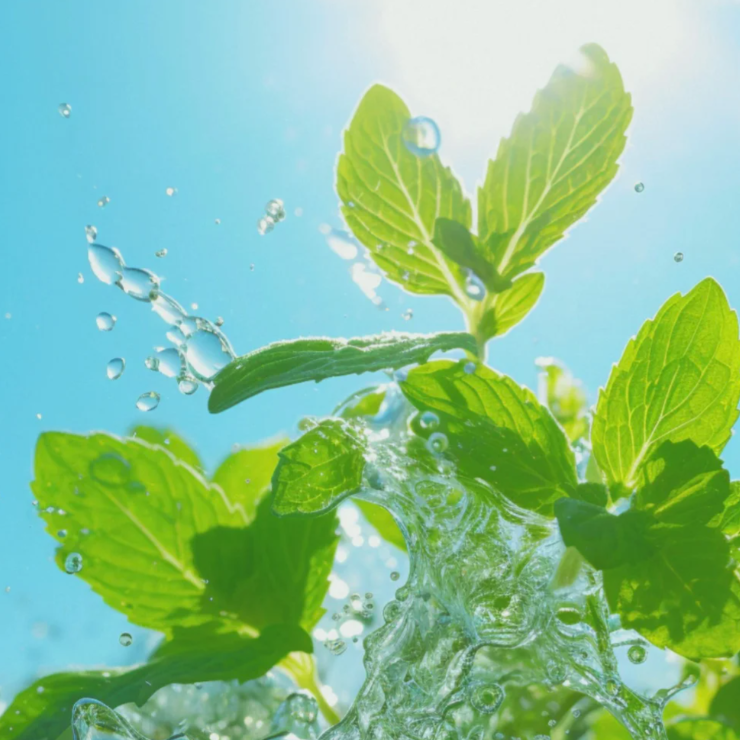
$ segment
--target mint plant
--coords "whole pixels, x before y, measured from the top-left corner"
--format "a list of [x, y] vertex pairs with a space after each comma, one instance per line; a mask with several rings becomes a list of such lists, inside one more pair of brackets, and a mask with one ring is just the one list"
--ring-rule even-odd
[[[163, 641], [143, 667], [50, 675], [23, 691], [0, 719], [2, 734], [23, 740], [56, 740], [72, 718], [79, 740], [102, 728], [133, 739], [141, 736], [105, 705], [143, 704], [162, 686], [218, 680], [248, 681], [276, 665], [313, 693], [329, 725], [325, 740], [534, 738], [736, 738], [740, 732], [740, 676], [732, 659], [740, 649], [740, 594], [737, 540], [740, 530], [740, 482], [732, 482], [719, 457], [731, 434], [740, 398], [740, 347], [737, 318], [718, 283], [708, 277], [685, 295], [672, 296], [628, 344], [591, 412], [579, 382], [556, 360], [543, 360], [540, 396], [486, 365], [486, 344], [521, 321], [536, 304], [545, 282], [536, 261], [590, 209], [616, 174], [633, 108], [618, 70], [600, 47], [588, 45], [577, 70], [561, 65], [501, 145], [478, 192], [477, 229], [463, 187], [435, 153], [407, 146], [410, 111], [394, 92], [377, 84], [365, 94], [349, 124], [337, 168], [337, 189], [346, 223], [388, 278], [412, 293], [449, 296], [462, 310], [467, 332], [421, 335], [396, 333], [353, 339], [305, 338], [273, 344], [235, 359], [214, 376], [208, 409], [217, 414], [266, 391], [301, 382], [381, 370], [393, 371], [389, 380], [356, 393], [326, 418], [304, 420], [302, 437], [235, 452], [209, 477], [194, 451], [172, 431], [138, 427], [131, 436], [46, 434], [39, 439], [32, 487], [50, 534], [59, 540], [58, 565], [78, 557], [75, 574], [132, 622], [162, 632]], [[318, 691], [309, 634], [320, 617], [337, 541], [334, 507], [350, 495], [386, 540], [410, 553], [410, 577], [383, 610], [384, 624], [364, 641], [366, 682], [341, 722]], [[620, 675], [620, 650], [639, 665], [652, 650], [669, 649], [685, 658], [682, 681], [647, 696], [630, 688]], [[696, 699], [679, 714], [666, 706], [675, 693], [696, 686]], [[433, 357], [454, 349], [463, 359]], [[276, 719], [272, 732], [288, 732]]]

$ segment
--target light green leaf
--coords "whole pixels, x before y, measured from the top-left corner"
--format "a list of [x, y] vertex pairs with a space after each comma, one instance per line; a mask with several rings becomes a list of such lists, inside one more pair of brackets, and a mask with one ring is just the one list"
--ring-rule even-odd
[[37, 681], [19, 694], [0, 718], [0, 736], [22, 740], [54, 740], [69, 726], [73, 706], [78, 700], [92, 697], [113, 707], [132, 702], [140, 706], [159, 689], [172, 683], [187, 684], [217, 680], [237, 680], [242, 682], [262, 676], [291, 651], [312, 652], [311, 638], [297, 626], [276, 625], [268, 628], [257, 638], [247, 638], [233, 634], [215, 634], [204, 629], [197, 629], [198, 639], [188, 639], [186, 649], [180, 649], [177, 637], [148, 664], [133, 668], [53, 674]]
[[702, 718], [693, 719], [687, 718], [669, 724], [667, 728], [667, 734], [668, 740], [738, 740], [738, 736], [732, 728], [720, 722], [714, 720]]
[[390, 332], [384, 334], [353, 339], [308, 338], [274, 343], [236, 359], [217, 374], [214, 379], [215, 386], [209, 398], [209, 412], [218, 413], [266, 390], [309, 381], [317, 382], [332, 377], [398, 368], [426, 361], [433, 353], [459, 349], [475, 352], [475, 341], [469, 334], [458, 332], [442, 333], [427, 335]]
[[730, 485], [730, 493], [725, 502], [725, 507], [719, 525], [723, 532], [730, 537], [734, 537], [740, 534], [740, 481], [732, 481]]
[[569, 439], [573, 443], [587, 436], [589, 430], [588, 401], [586, 393], [582, 385], [563, 364], [553, 358], [540, 357], [535, 361], [540, 370], [538, 395], [540, 402], [546, 405], [565, 431]]
[[618, 169], [617, 160], [626, 145], [625, 132], [632, 115], [631, 98], [624, 90], [620, 72], [598, 45], [590, 44], [581, 49], [581, 67], [577, 69], [562, 65], [557, 68], [546, 87], [535, 96], [531, 112], [518, 117], [509, 138], [502, 140], [495, 160], [490, 162], [485, 181], [478, 194], [479, 239], [490, 252], [490, 259], [503, 277], [512, 277], [526, 270], [596, 203], [598, 196], [614, 177]]
[[202, 473], [204, 468], [199, 456], [189, 443], [170, 428], [160, 428], [143, 425], [135, 425], [127, 436], [137, 438], [150, 444], [162, 447], [168, 451], [176, 458], [189, 465], [197, 471]]
[[401, 531], [395, 519], [386, 508], [372, 502], [361, 499], [356, 499], [355, 502], [358, 506], [367, 520], [384, 540], [405, 552], [407, 549], [405, 540]]
[[543, 290], [545, 282], [545, 275], [540, 272], [534, 272], [522, 276], [514, 280], [510, 287], [502, 292], [488, 295], [482, 305], [483, 312], [480, 318], [477, 331], [485, 341], [494, 337], [506, 334], [512, 327], [521, 322], [536, 304]]
[[737, 316], [730, 308], [721, 287], [711, 278], [706, 278], [685, 296], [676, 294], [664, 304], [654, 319], [646, 322], [636, 337], [630, 340], [620, 361], [613, 369], [606, 388], [600, 394], [593, 423], [592, 443], [596, 458], [610, 485], [622, 484], [629, 490], [637, 483], [641, 465], [663, 441], [691, 440], [698, 446], [707, 446], [718, 454], [726, 443], [738, 414], [737, 406], [740, 395], [740, 346]]
[[78, 574], [112, 607], [124, 613], [135, 624], [166, 632], [175, 626], [192, 626], [211, 618], [199, 611], [205, 587], [194, 566], [189, 543], [192, 537], [216, 526], [244, 526], [248, 520], [244, 508], [230, 501], [219, 487], [209, 484], [200, 474], [162, 448], [137, 439], [123, 439], [99, 432], [88, 436], [60, 433], [42, 433], [36, 448], [34, 492], [49, 533], [60, 542], [56, 560], [62, 569], [68, 553], [82, 553], [84, 565]]
[[280, 516], [295, 514], [315, 514], [328, 510], [345, 496], [355, 492], [361, 484], [365, 461], [366, 442], [361, 433], [347, 422], [337, 419], [326, 419], [279, 453], [280, 461], [273, 477], [273, 510]]
[[532, 509], [547, 509], [554, 500], [573, 491], [577, 484], [573, 453], [562, 431], [546, 409], [540, 405], [530, 391], [517, 385], [514, 381], [482, 365], [473, 366], [464, 362], [437, 361], [414, 369], [400, 385], [408, 400], [421, 411], [433, 410], [441, 420], [440, 431], [448, 437], [449, 445], [445, 454], [455, 461], [464, 476], [486, 480], [522, 507]]
[[462, 305], [470, 302], [463, 289], [464, 277], [457, 265], [444, 257], [432, 242], [436, 218], [448, 218], [470, 227], [471, 209], [459, 183], [450, 170], [442, 166], [437, 153], [421, 158], [408, 150], [402, 138], [403, 128], [412, 116], [403, 101], [388, 88], [376, 84], [367, 91], [356, 110], [344, 137], [344, 151], [340, 156], [337, 168], [337, 191], [343, 204], [342, 213], [350, 229], [389, 278], [413, 293], [450, 295]]

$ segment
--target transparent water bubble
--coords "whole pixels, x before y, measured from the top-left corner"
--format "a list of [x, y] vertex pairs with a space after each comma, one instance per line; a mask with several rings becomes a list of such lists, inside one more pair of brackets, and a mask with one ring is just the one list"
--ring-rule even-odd
[[97, 228], [93, 225], [85, 225], [85, 233], [87, 241], [91, 244], [95, 242], [98, 233]]
[[105, 207], [109, 204], [110, 200], [111, 199], [107, 196], [103, 196], [97, 200], [97, 205], [102, 208]]
[[231, 362], [236, 357], [225, 336], [211, 323], [201, 319], [198, 324], [198, 329], [187, 337], [185, 349], [185, 358], [193, 374], [200, 380], [209, 380], [221, 369]]
[[271, 217], [276, 223], [285, 219], [286, 214], [283, 201], [279, 199], [272, 199], [266, 204], [265, 211], [267, 215]]
[[160, 400], [160, 395], [155, 392], [152, 391], [141, 394], [136, 403], [136, 407], [141, 411], [146, 412], [155, 410], [159, 404]]
[[413, 154], [417, 156], [423, 157], [431, 155], [438, 151], [441, 143], [441, 136], [440, 131], [435, 121], [427, 117], [421, 116], [410, 119], [405, 125], [402, 132], [402, 139], [407, 149]]
[[466, 275], [465, 286], [465, 292], [468, 297], [476, 301], [482, 301], [486, 294], [486, 288], [484, 284], [477, 275], [470, 270], [468, 270]]
[[214, 321], [215, 326], [220, 327], [224, 325], [225, 321], [223, 317], [219, 316]]
[[67, 119], [71, 116], [72, 108], [70, 104], [66, 103], [61, 103], [58, 107], [58, 112], [63, 118]]
[[401, 314], [402, 318], [407, 321], [411, 320], [413, 318], [414, 314], [413, 309], [409, 308]]
[[122, 646], [126, 647], [130, 646], [133, 642], [133, 638], [130, 633], [124, 632], [119, 637], [119, 642]]
[[176, 326], [167, 331], [166, 334], [167, 339], [178, 347], [184, 347], [187, 339], [186, 335], [179, 326]]
[[106, 453], [101, 455], [90, 463], [89, 469], [89, 473], [92, 479], [105, 486], [112, 487], [124, 486], [129, 482], [131, 475], [131, 468], [129, 462], [116, 453]]
[[394, 581], [398, 581], [400, 578], [400, 573], [396, 571], [392, 571], [390, 575], [391, 580]]
[[177, 192], [177, 189], [173, 187], [167, 187], [165, 191], [166, 195], [170, 197], [174, 196]]
[[323, 643], [325, 648], [329, 650], [332, 654], [336, 655], [340, 655], [346, 651], [347, 645], [345, 641], [340, 639], [333, 640], [327, 640]]
[[111, 380], [115, 380], [121, 377], [125, 369], [125, 359], [118, 357], [119, 358], [114, 358], [109, 361], [106, 367], [106, 375]]
[[199, 384], [196, 379], [191, 376], [183, 376], [178, 379], [178, 390], [185, 395], [192, 395], [198, 390]]
[[153, 311], [159, 315], [166, 323], [176, 326], [187, 316], [187, 312], [176, 300], [164, 293], [160, 292], [151, 302]]
[[64, 566], [66, 573], [71, 574], [79, 573], [83, 567], [83, 556], [77, 552], [68, 554], [65, 560]]
[[270, 232], [274, 229], [275, 223], [274, 219], [270, 216], [265, 216], [257, 221], [257, 230], [260, 235], [264, 235]]
[[149, 370], [156, 371], [159, 369], [159, 358], [154, 356], [150, 356], [145, 359], [145, 365]]
[[621, 685], [617, 680], [613, 679], [608, 679], [606, 682], [605, 687], [608, 693], [612, 696], [618, 696], [621, 690]]
[[428, 439], [426, 444], [427, 448], [431, 453], [436, 455], [441, 454], [448, 448], [449, 444], [448, 438], [444, 433], [438, 432], [434, 432]]
[[505, 695], [504, 689], [498, 684], [494, 683], [481, 683], [471, 687], [469, 695], [471, 705], [477, 710], [483, 713], [490, 714], [495, 712], [501, 705], [504, 699]]
[[61, 529], [57, 531], [57, 536], [62, 539], [66, 537], [68, 533], [66, 529]]
[[106, 312], [100, 312], [96, 318], [96, 325], [100, 331], [111, 331], [114, 327], [117, 320], [115, 316], [110, 314]]
[[102, 282], [109, 285], [116, 284], [120, 282], [125, 264], [119, 251], [115, 248], [110, 248], [93, 242], [88, 248], [88, 260], [92, 270], [96, 277]]
[[149, 302], [153, 301], [158, 296], [159, 290], [160, 278], [152, 272], [146, 269], [124, 267], [121, 274], [121, 278], [117, 285], [128, 295], [134, 299]]
[[216, 225], [220, 225], [221, 224], [221, 220], [220, 218], [216, 218], [214, 222]]
[[161, 248], [163, 249], [157, 250], [154, 255], [158, 258], [163, 258], [167, 256], [168, 252], [169, 251], [165, 248]]
[[637, 182], [634, 186], [634, 191], [637, 193], [641, 193], [644, 191], [645, 187], [644, 183], [640, 182]]
[[419, 422], [421, 427], [425, 429], [433, 430], [439, 427], [440, 420], [436, 413], [432, 411], [426, 411], [421, 414]]
[[465, 364], [463, 369], [466, 374], [470, 375], [475, 373], [476, 371], [476, 363], [475, 363], [471, 361]]
[[680, 251], [675, 253], [673, 258], [676, 263], [678, 263], [682, 262], [684, 258], [684, 254]]
[[175, 378], [184, 375], [186, 371], [186, 367], [184, 359], [178, 350], [174, 348], [165, 348], [157, 351], [156, 355], [152, 357], [154, 367], [150, 367], [150, 369], [155, 369], [167, 377]]
[[84, 277], [82, 273], [78, 273], [77, 278], [78, 285], [79, 284], [83, 284], [84, 282]]
[[632, 645], [628, 650], [628, 658], [632, 664], [640, 664], [645, 662], [648, 656], [648, 653], [645, 647], [642, 645], [636, 644], [638, 645]]

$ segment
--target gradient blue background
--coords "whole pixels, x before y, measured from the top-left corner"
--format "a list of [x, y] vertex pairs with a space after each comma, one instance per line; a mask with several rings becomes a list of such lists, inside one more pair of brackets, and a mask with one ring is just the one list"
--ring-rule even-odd
[[[300, 415], [322, 414], [367, 379], [348, 378], [268, 393], [216, 418], [207, 413], [205, 391], [184, 398], [172, 382], [145, 369], [143, 361], [154, 345], [164, 344], [164, 325], [147, 307], [96, 281], [87, 264], [84, 225], [96, 224], [101, 242], [119, 247], [130, 265], [151, 268], [166, 278], [165, 289], [184, 304], [197, 301], [200, 315], [226, 318], [224, 329], [240, 354], [274, 340], [312, 334], [354, 335], [391, 329], [423, 331], [461, 328], [461, 317], [444, 298], [415, 298], [386, 283], [381, 291], [390, 309], [382, 313], [363, 296], [317, 229], [322, 222], [340, 227], [332, 176], [343, 128], [365, 88], [377, 79], [392, 85], [408, 100], [415, 114], [432, 115], [443, 130], [442, 154], [472, 192], [499, 140], [556, 64], [585, 42], [600, 41], [621, 68], [637, 107], [619, 177], [587, 219], [541, 261], [548, 281], [541, 302], [523, 324], [489, 347], [491, 364], [534, 388], [536, 356], [553, 355], [565, 361], [587, 386], [593, 400], [627, 341], [668, 296], [711, 274], [721, 281], [733, 306], [740, 306], [740, 187], [740, 5], [729, 2], [602, 2], [460, 2], [297, 0], [269, 2], [46, 2], [5, 0], [0, 7], [0, 422], [0, 706], [35, 676], [72, 665], [122, 664], [143, 658], [150, 643], [141, 629], [128, 651], [118, 646], [118, 633], [131, 628], [80, 581], [62, 574], [53, 563], [54, 546], [31, 506], [32, 457], [36, 436], [44, 430], [125, 432], [134, 423], [170, 424], [194, 443], [211, 466], [232, 446], [293, 430]], [[283, 198], [289, 218], [264, 238], [254, 228], [267, 199]], [[135, 409], [135, 399], [147, 389], [162, 393], [161, 406], [146, 416]], [[105, 378], [105, 363], [115, 355], [127, 358], [127, 371], [115, 384]], [[114, 332], [98, 332], [94, 316], [103, 309], [119, 316]], [[731, 470], [740, 475], [738, 446], [733, 439], [724, 456]], [[68, 121], [56, 111], [62, 101], [73, 105]], [[415, 318], [405, 323], [400, 314], [411, 306]], [[103, 194], [112, 200], [104, 210], [95, 205]], [[640, 196], [632, 188], [638, 179], [647, 186]], [[153, 254], [164, 247], [169, 255], [160, 261]]]

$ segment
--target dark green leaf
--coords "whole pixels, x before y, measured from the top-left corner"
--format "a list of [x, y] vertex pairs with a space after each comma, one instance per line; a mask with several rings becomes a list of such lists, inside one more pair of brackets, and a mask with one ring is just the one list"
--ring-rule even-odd
[[355, 492], [360, 486], [365, 463], [364, 457], [366, 445], [363, 435], [348, 423], [338, 419], [326, 419], [280, 452], [280, 461], [273, 477], [273, 510], [280, 516], [295, 514], [315, 514], [328, 510], [345, 496]]
[[475, 340], [470, 334], [453, 332], [425, 335], [393, 332], [380, 335], [351, 339], [308, 338], [274, 343], [236, 359], [217, 374], [214, 380], [215, 386], [209, 398], [209, 411], [218, 413], [266, 390], [309, 381], [317, 382], [332, 377], [398, 368], [424, 362], [434, 353], [462, 349], [474, 352], [476, 348]]
[[730, 726], [735, 730], [740, 731], [740, 676], [736, 676], [721, 687], [712, 699], [710, 709], [710, 715], [714, 718]]
[[546, 409], [539, 404], [531, 392], [485, 366], [462, 362], [437, 361], [414, 369], [401, 384], [402, 391], [419, 411], [433, 410], [441, 419], [440, 431], [447, 436], [449, 443], [446, 453], [456, 464], [464, 476], [486, 480], [525, 509], [546, 509], [554, 500], [573, 491], [577, 484], [573, 453], [562, 431]]
[[604, 484], [592, 482], [581, 482], [571, 494], [572, 498], [602, 507], [606, 507], [608, 500], [608, 491]]
[[0, 718], [0, 736], [22, 740], [55, 740], [69, 725], [73, 706], [78, 700], [92, 697], [113, 707], [132, 702], [141, 706], [159, 689], [172, 683], [188, 684], [216, 680], [237, 680], [242, 682], [262, 676], [291, 651], [312, 652], [311, 638], [298, 626], [272, 625], [256, 638], [246, 638], [233, 634], [216, 634], [204, 629], [196, 629], [198, 639], [187, 639], [187, 648], [181, 649], [177, 638], [150, 663], [136, 668], [53, 674], [37, 681], [19, 694]]

